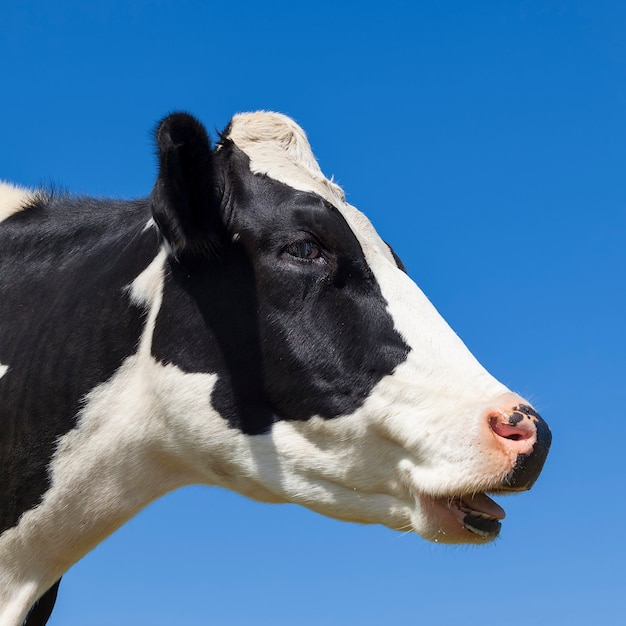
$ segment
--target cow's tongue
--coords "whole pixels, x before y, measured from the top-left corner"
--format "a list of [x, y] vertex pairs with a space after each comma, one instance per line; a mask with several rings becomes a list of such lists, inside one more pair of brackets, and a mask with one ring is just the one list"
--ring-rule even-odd
[[484, 494], [475, 494], [477, 495], [464, 497], [459, 499], [458, 505], [461, 515], [463, 515], [462, 522], [463, 526], [468, 530], [486, 539], [491, 537], [495, 537], [499, 534], [501, 527], [499, 520], [505, 518], [505, 513], [503, 509], [487, 496]]
[[505, 518], [505, 511], [495, 502], [484, 493], [480, 493], [472, 496], [465, 496], [460, 499], [460, 507], [462, 511], [479, 518], [492, 518], [500, 520]]

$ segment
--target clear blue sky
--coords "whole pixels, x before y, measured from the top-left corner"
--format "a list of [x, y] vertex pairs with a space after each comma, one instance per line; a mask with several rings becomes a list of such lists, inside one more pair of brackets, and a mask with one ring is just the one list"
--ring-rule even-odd
[[433, 546], [415, 536], [332, 521], [297, 507], [261, 505], [217, 489], [194, 487], [174, 493], [151, 506], [72, 569], [63, 582], [52, 626], [215, 624], [243, 626], [427, 624], [431, 625], [626, 624], [625, 590], [626, 519], [626, 338], [626, 3], [618, 1], [328, 2], [58, 1], [5, 0], [0, 6], [0, 177], [28, 186], [51, 182], [80, 193], [134, 198], [150, 192], [156, 168], [150, 132], [157, 119], [172, 110], [185, 109], [202, 119], [209, 129], [222, 128], [234, 112], [264, 108], [289, 113], [305, 128], [324, 171], [337, 179], [403, 258], [412, 276], [477, 356], [499, 379], [532, 399], [553, 428], [554, 447], [541, 478], [531, 493], [505, 499], [508, 516], [499, 541], [483, 548]]

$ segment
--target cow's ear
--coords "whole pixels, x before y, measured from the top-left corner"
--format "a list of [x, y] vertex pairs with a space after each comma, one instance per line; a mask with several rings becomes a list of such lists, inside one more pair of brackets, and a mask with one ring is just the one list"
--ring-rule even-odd
[[220, 194], [218, 190], [215, 161], [208, 135], [203, 125], [191, 115], [184, 113], [173, 113], [162, 120], [158, 125], [155, 133], [159, 163], [159, 172], [150, 198], [154, 221], [175, 257], [205, 255], [217, 246], [221, 232], [220, 207]]

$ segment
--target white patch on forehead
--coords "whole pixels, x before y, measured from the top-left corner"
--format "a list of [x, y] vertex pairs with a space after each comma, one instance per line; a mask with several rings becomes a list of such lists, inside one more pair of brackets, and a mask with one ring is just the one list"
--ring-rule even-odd
[[344, 194], [339, 186], [327, 179], [322, 172], [313, 154], [309, 143], [303, 130], [291, 119], [281, 114], [269, 112], [257, 112], [234, 115], [228, 137], [243, 151], [249, 156], [251, 169], [255, 173], [266, 174], [274, 179], [304, 191], [312, 191], [324, 197], [333, 204], [346, 201]]
[[11, 215], [25, 208], [31, 202], [35, 199], [36, 195], [34, 191], [18, 187], [6, 182], [0, 181], [0, 222], [7, 218]]
[[325, 177], [317, 162], [304, 132], [293, 120], [281, 114], [261, 111], [261, 112], [238, 114], [233, 117], [227, 137], [249, 157], [251, 171], [256, 174], [264, 174], [295, 189], [316, 194], [322, 197], [339, 210], [359, 241], [366, 255], [370, 249], [375, 249], [395, 264], [387, 245], [380, 238], [366, 216], [346, 202], [343, 190], [335, 183]]
[[7, 373], [8, 369], [9, 369], [7, 365], [4, 365], [0, 364], [0, 378], [1, 378]]

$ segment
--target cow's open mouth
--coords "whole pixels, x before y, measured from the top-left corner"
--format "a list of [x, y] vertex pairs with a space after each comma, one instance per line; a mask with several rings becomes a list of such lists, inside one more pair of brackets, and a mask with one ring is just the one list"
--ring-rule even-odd
[[503, 509], [484, 493], [464, 496], [459, 496], [448, 498], [448, 507], [464, 528], [484, 539], [494, 539], [499, 533], [501, 528], [501, 524], [499, 520], [504, 519], [505, 513]]

